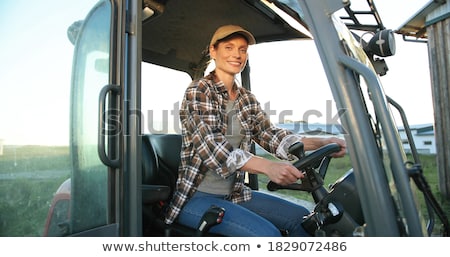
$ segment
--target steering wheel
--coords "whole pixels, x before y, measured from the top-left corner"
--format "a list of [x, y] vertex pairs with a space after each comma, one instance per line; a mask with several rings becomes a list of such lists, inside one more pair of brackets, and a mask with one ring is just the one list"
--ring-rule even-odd
[[[302, 180], [301, 179], [302, 183], [295, 183], [287, 185], [280, 185], [272, 181], [268, 181], [267, 188], [269, 191], [273, 191], [281, 189], [285, 189], [298, 190], [303, 191], [312, 192], [319, 188], [323, 186], [323, 179], [325, 176], [329, 163], [331, 159], [330, 155], [336, 152], [339, 152], [341, 148], [338, 144], [334, 143], [328, 144], [314, 151], [307, 155], [305, 155], [304, 150], [304, 146], [302, 142], [297, 142], [290, 147], [288, 151], [299, 159], [292, 164], [301, 171], [305, 171], [305, 176]], [[314, 170], [319, 168], [319, 174]]]
[[284, 189], [299, 190], [309, 192], [313, 198], [315, 203], [315, 207], [308, 216], [303, 218], [302, 225], [309, 234], [320, 236], [347, 236], [352, 235], [356, 228], [364, 224], [364, 218], [359, 198], [356, 189], [353, 172], [347, 174], [334, 184], [329, 192], [324, 186], [323, 179], [327, 170], [332, 154], [341, 150], [340, 146], [334, 143], [326, 145], [314, 151], [307, 155], [305, 155], [302, 142], [298, 144], [291, 146], [288, 152], [300, 158], [292, 164], [298, 169], [305, 172], [305, 176], [301, 179], [301, 183], [295, 183], [288, 185], [279, 185], [271, 181], [266, 185], [269, 191]]

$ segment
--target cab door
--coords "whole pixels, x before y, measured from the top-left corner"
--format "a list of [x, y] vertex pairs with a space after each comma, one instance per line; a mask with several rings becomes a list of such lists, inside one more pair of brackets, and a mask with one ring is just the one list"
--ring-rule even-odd
[[122, 43], [122, 1], [108, 0], [103, 0], [98, 2], [78, 28], [74, 28], [75, 40], [72, 76], [70, 142], [70, 152], [72, 164], [70, 214], [69, 223], [71, 235], [92, 236], [104, 235], [109, 236], [119, 235], [119, 192], [121, 180], [120, 173], [122, 169], [121, 147], [122, 123], [123, 119], [121, 114], [123, 93], [122, 72], [120, 68]]

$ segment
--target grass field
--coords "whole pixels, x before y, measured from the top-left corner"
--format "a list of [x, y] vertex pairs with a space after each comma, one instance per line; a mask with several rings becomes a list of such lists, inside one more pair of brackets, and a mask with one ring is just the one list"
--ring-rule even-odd
[[68, 147], [26, 146], [20, 146], [18, 147], [5, 147], [4, 152], [0, 159], [0, 236], [41, 236], [43, 232], [48, 211], [55, 192], [64, 180], [70, 176], [70, 164], [69, 151]]

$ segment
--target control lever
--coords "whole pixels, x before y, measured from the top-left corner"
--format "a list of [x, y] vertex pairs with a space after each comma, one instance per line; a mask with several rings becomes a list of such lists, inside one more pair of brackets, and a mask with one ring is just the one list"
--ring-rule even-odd
[[225, 210], [224, 208], [213, 205], [211, 205], [211, 206], [203, 215], [201, 219], [197, 228], [197, 236], [201, 236], [208, 232], [211, 227], [213, 226], [221, 223], [225, 214]]

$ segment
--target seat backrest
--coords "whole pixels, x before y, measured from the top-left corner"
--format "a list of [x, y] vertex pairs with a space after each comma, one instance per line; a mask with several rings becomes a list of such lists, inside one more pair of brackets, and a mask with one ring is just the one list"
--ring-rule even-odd
[[[170, 199], [174, 191], [176, 182], [178, 175], [178, 170], [180, 162], [180, 156], [182, 140], [180, 134], [149, 134], [143, 136], [142, 153], [143, 185], [157, 185], [168, 186], [171, 190], [168, 198], [164, 197], [164, 199]], [[144, 235], [169, 236], [199, 236], [199, 230], [190, 228], [176, 223], [169, 225], [165, 224], [161, 215], [161, 211], [165, 208], [159, 205], [162, 198], [155, 197], [157, 200], [151, 197], [142, 197], [148, 199], [153, 199], [147, 202], [154, 203], [158, 200], [158, 205], [151, 211], [147, 211], [148, 206], [144, 205]], [[202, 235], [214, 236], [216, 234], [207, 234], [209, 230], [204, 230]], [[149, 190], [152, 195], [158, 192]]]
[[178, 167], [180, 163], [181, 139], [181, 135], [177, 134], [150, 134], [143, 136], [142, 151], [142, 161], [143, 165], [142, 169], [143, 175], [143, 184], [150, 185], [164, 185], [169, 186], [171, 190], [170, 195], [173, 193], [178, 175]]

